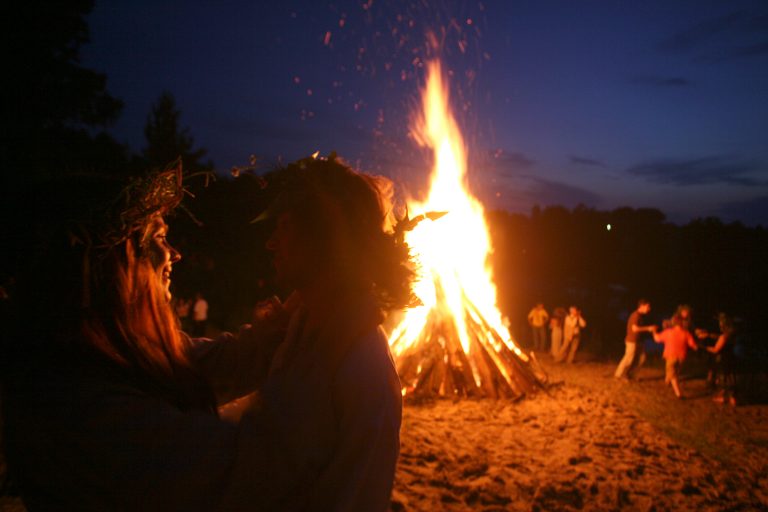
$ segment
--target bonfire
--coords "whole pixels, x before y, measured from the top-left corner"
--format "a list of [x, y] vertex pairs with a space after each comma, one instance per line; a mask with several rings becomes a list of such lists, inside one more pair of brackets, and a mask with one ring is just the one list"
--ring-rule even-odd
[[427, 64], [428, 75], [422, 98], [422, 111], [412, 126], [412, 134], [419, 144], [432, 150], [434, 159], [429, 192], [424, 200], [407, 199], [407, 210], [421, 220], [404, 234], [414, 256], [418, 273], [414, 291], [420, 303], [407, 311], [391, 332], [389, 339], [403, 385], [403, 395], [428, 395], [460, 397], [520, 397], [543, 385], [547, 379], [532, 355], [524, 353], [513, 341], [496, 304], [496, 292], [488, 260], [492, 247], [482, 205], [471, 193], [467, 185], [467, 154], [460, 131], [449, 107], [448, 91], [438, 60]]

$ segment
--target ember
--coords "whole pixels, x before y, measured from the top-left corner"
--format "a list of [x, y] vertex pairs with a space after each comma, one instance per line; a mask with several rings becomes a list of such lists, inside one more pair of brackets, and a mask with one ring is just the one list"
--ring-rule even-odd
[[[487, 260], [491, 245], [481, 203], [469, 192], [466, 182], [466, 151], [461, 134], [449, 108], [448, 93], [438, 61], [428, 63], [428, 77], [422, 100], [423, 111], [413, 127], [413, 134], [419, 145], [433, 149], [434, 160], [429, 193], [425, 201], [408, 200], [408, 211], [425, 216], [405, 236], [418, 264], [418, 279], [414, 291], [423, 304], [408, 310], [390, 335], [390, 345], [396, 358], [404, 395], [518, 397], [543, 384], [547, 379], [533, 357], [522, 352], [513, 342], [496, 306], [496, 292]], [[443, 216], [428, 215], [428, 212], [449, 212]]]

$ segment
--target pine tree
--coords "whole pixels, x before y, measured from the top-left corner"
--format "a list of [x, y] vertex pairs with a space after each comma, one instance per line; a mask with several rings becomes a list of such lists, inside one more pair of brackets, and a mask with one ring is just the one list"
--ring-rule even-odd
[[213, 164], [209, 161], [205, 162], [201, 161], [208, 152], [204, 148], [193, 149], [194, 141], [187, 127], [181, 127], [180, 117], [181, 113], [172, 94], [166, 91], [162, 93], [153, 106], [147, 120], [144, 131], [147, 145], [143, 152], [143, 155], [150, 167], [163, 167], [180, 157], [185, 170], [193, 171], [212, 170]]

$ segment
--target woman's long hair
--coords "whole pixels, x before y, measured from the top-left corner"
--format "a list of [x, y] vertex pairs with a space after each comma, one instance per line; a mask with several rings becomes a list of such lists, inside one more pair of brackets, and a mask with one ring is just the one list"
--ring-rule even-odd
[[155, 386], [179, 405], [186, 407], [200, 404], [199, 394], [205, 394], [205, 385], [194, 375], [187, 354], [186, 339], [182, 336], [178, 323], [146, 248], [146, 240], [152, 236], [150, 223], [143, 233], [136, 233], [92, 263], [84, 276], [83, 305], [79, 340], [121, 367], [131, 369], [135, 374], [147, 376]]
[[152, 217], [117, 244], [104, 245], [96, 232], [79, 222], [71, 223], [72, 213], [63, 209], [72, 207], [71, 197], [48, 196], [50, 201], [59, 200], [60, 217], [47, 217], [33, 224], [31, 236], [21, 244], [28, 257], [20, 272], [12, 324], [4, 335], [7, 352], [19, 362], [18, 368], [37, 363], [57, 365], [62, 357], [107, 375], [120, 375], [147, 392], [163, 398], [182, 409], [213, 408], [215, 401], [208, 385], [194, 370], [187, 356], [187, 338], [182, 334], [150, 255], [147, 242], [152, 236]]

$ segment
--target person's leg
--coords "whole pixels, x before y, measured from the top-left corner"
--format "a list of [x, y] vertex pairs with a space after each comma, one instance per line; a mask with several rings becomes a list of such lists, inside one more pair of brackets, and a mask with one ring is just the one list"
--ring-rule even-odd
[[680, 389], [678, 379], [677, 377], [673, 377], [671, 380], [672, 387], [675, 395], [678, 398], [682, 398], [681, 390]]
[[551, 335], [551, 347], [550, 349], [552, 356], [556, 358], [559, 354], [561, 348], [562, 336], [562, 331], [558, 329], [553, 329]]
[[573, 363], [575, 358], [576, 352], [578, 349], [580, 341], [580, 337], [576, 336], [572, 341], [570, 345], [570, 348], [567, 361], [570, 365], [571, 364]]
[[673, 372], [673, 369], [671, 365], [672, 361], [669, 359], [665, 359], [665, 385], [669, 385], [671, 381]]
[[637, 370], [645, 363], [646, 357], [644, 346], [638, 341], [635, 345], [635, 352], [634, 357], [627, 371], [627, 377], [632, 378], [635, 371]]
[[536, 340], [536, 349], [541, 351], [545, 350], [546, 344], [546, 327], [543, 326], [534, 328], [535, 332]]
[[675, 359], [671, 358], [666, 361], [666, 367], [667, 379], [671, 385], [674, 393], [677, 398], [681, 398], [682, 396], [678, 380], [679, 374], [680, 363]]
[[620, 378], [625, 377], [634, 359], [635, 353], [636, 343], [625, 343], [625, 353], [623, 357], [619, 363], [617, 367], [614, 375], [616, 378]]
[[572, 341], [564, 340], [555, 357], [555, 362], [561, 363], [566, 357], [568, 353]]

